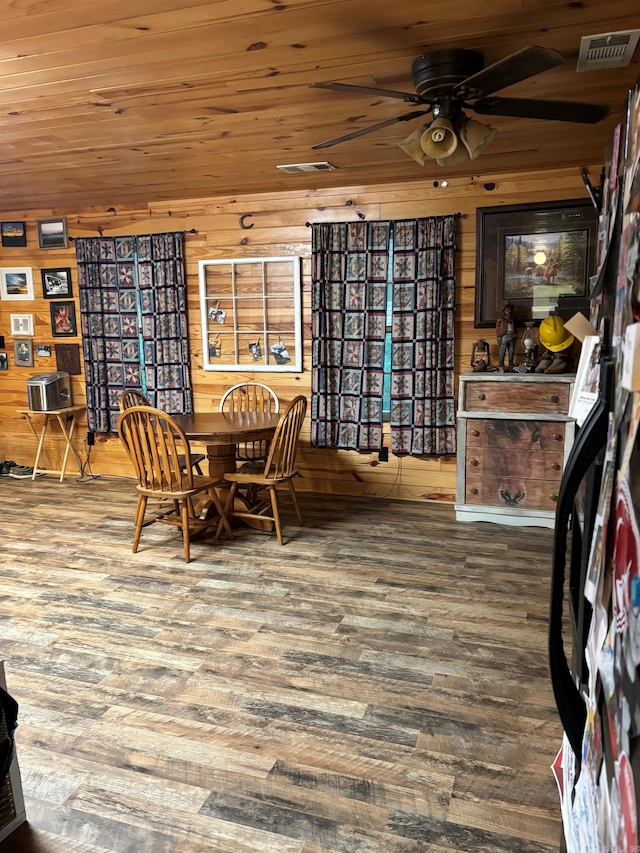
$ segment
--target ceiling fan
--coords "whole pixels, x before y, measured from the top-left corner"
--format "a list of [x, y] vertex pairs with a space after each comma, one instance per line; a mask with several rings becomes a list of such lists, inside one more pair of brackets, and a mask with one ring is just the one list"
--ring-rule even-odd
[[529, 46], [485, 68], [482, 53], [468, 49], [448, 49], [429, 52], [415, 59], [412, 65], [412, 76], [416, 94], [340, 83], [311, 83], [311, 87], [398, 99], [424, 108], [354, 131], [312, 146], [314, 150], [326, 148], [370, 133], [399, 122], [410, 121], [430, 113], [434, 119], [426, 126], [420, 128], [398, 144], [421, 165], [426, 155], [443, 163], [454, 164], [468, 158], [475, 159], [495, 137], [495, 129], [469, 118], [462, 110], [467, 109], [481, 115], [518, 117], [584, 123], [597, 123], [609, 114], [610, 106], [570, 101], [538, 100], [504, 97], [492, 97], [494, 93], [564, 63], [564, 59], [558, 51], [537, 46]]

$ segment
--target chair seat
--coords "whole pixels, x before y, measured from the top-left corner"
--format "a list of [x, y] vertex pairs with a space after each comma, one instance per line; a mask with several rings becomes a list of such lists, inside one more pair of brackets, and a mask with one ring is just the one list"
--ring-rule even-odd
[[151, 497], [156, 497], [162, 500], [179, 500], [185, 497], [196, 494], [219, 485], [219, 481], [207, 476], [193, 475], [192, 479], [193, 483], [193, 487], [188, 486], [185, 482], [185, 488], [181, 490], [166, 490], [159, 488], [146, 488], [139, 484], [136, 486], [136, 490]]
[[[195, 468], [199, 475], [203, 475], [203, 472], [199, 464], [207, 458], [202, 454], [191, 454], [191, 465]], [[182, 470], [185, 470], [186, 464], [186, 460], [184, 455], [180, 454], [178, 457], [180, 466]]]
[[[267, 486], [285, 482], [299, 476], [297, 468], [287, 474], [274, 477], [267, 476], [262, 473], [258, 474], [251, 471], [242, 471], [242, 469], [235, 473], [225, 474], [225, 480], [238, 483], [240, 485], [245, 484], [260, 485]], [[258, 470], [264, 470], [264, 465], [261, 465]], [[254, 463], [248, 463], [250, 466]]]

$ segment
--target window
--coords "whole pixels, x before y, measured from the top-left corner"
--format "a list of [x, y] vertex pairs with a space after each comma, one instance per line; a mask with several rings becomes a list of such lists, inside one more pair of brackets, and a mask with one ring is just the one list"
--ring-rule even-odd
[[300, 257], [275, 257], [247, 259], [205, 260], [199, 262], [199, 277], [203, 348], [203, 366], [205, 370], [230, 370], [287, 372], [302, 372], [301, 295]]

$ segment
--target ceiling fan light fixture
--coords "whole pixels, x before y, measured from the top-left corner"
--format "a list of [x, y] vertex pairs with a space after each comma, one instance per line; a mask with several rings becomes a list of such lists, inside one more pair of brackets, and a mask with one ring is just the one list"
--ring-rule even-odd
[[436, 161], [439, 165], [444, 167], [461, 165], [462, 164], [470, 159], [467, 149], [464, 145], [458, 145], [453, 153], [449, 156], [445, 158], [441, 157], [437, 158]]
[[471, 160], [476, 159], [488, 146], [493, 140], [497, 134], [497, 130], [491, 126], [485, 125], [473, 119], [469, 119], [461, 125], [459, 132], [461, 140], [468, 153]]
[[421, 127], [412, 132], [411, 134], [398, 144], [408, 155], [420, 165], [424, 165], [425, 158], [425, 154], [421, 146], [420, 141], [424, 131], [425, 130]]
[[458, 146], [458, 138], [453, 123], [448, 118], [442, 117], [437, 117], [422, 134], [420, 141], [421, 148], [427, 156], [433, 159], [446, 158], [452, 155]]

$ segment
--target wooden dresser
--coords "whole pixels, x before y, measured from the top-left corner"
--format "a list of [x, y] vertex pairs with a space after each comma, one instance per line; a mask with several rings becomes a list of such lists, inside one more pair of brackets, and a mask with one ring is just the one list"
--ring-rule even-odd
[[559, 487], [563, 469], [574, 439], [575, 421], [567, 415], [575, 375], [546, 376], [542, 374], [486, 373], [469, 373], [460, 375], [458, 411], [458, 432], [456, 518], [461, 521], [486, 521], [517, 526], [537, 526], [553, 528]]

